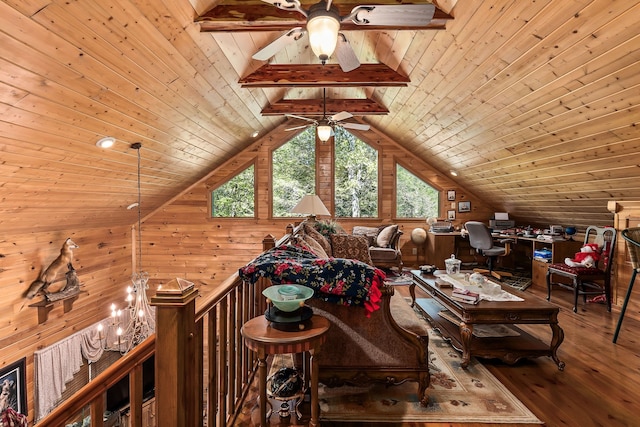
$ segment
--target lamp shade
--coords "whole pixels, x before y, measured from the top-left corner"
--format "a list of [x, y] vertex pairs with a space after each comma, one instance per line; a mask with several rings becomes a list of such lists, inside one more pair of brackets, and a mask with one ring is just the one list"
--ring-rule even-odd
[[331, 125], [321, 124], [317, 126], [317, 134], [319, 139], [323, 142], [327, 142], [331, 136], [332, 130]]
[[330, 216], [330, 213], [317, 195], [305, 195], [300, 201], [290, 212], [292, 213], [305, 214], [313, 216], [320, 215], [325, 215]]
[[321, 61], [324, 64], [333, 53], [336, 47], [338, 39], [338, 34], [340, 27], [340, 18], [337, 10], [333, 5], [327, 12], [326, 7], [326, 3], [320, 2], [311, 7], [309, 13], [306, 27], [309, 35], [309, 42], [314, 53]]

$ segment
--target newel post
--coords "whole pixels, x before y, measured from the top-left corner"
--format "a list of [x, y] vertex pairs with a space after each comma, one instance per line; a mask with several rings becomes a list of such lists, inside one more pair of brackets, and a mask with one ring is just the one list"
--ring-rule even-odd
[[155, 374], [157, 419], [161, 421], [159, 425], [193, 427], [201, 425], [196, 418], [198, 414], [202, 419], [202, 412], [198, 413], [198, 401], [202, 399], [199, 395], [196, 348], [195, 299], [199, 295], [193, 283], [177, 277], [161, 287], [151, 299], [151, 303], [156, 309], [156, 333]]

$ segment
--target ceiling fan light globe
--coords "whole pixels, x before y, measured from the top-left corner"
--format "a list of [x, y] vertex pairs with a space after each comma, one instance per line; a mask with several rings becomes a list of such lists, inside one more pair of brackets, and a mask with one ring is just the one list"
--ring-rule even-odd
[[335, 7], [331, 7], [327, 12], [325, 2], [320, 2], [310, 8], [306, 29], [309, 35], [310, 44], [313, 52], [321, 61], [323, 65], [334, 52], [338, 41], [338, 34], [340, 27], [340, 17]]
[[330, 139], [332, 130], [331, 126], [327, 125], [318, 125], [317, 128], [317, 133], [318, 137], [322, 142], [326, 142]]

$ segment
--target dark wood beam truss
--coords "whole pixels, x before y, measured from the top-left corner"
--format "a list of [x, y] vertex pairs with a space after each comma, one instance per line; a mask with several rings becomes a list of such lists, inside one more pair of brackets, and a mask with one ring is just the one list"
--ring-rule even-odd
[[239, 80], [240, 85], [245, 88], [284, 87], [327, 87], [380, 86], [406, 86], [411, 81], [408, 77], [400, 74], [384, 64], [362, 64], [356, 69], [347, 73], [343, 72], [338, 64], [266, 64], [251, 74]]
[[[281, 116], [287, 114], [291, 114], [305, 116], [323, 116], [323, 99], [283, 99], [272, 104], [264, 108], [261, 113], [264, 116]], [[355, 116], [362, 115], [385, 115], [389, 112], [387, 108], [375, 101], [370, 99], [326, 99], [326, 115], [330, 116], [343, 111], [347, 111]]]
[[[240, 31], [285, 31], [295, 27], [306, 27], [306, 18], [296, 11], [287, 11], [262, 2], [233, 2], [220, 3], [194, 20], [199, 24], [201, 32]], [[355, 6], [362, 4], [374, 4], [378, 5], [403, 3], [408, 4], [426, 4], [431, 2], [422, 0], [408, 1], [392, 1], [378, 0], [373, 2], [359, 1], [342, 1], [338, 4], [334, 3], [338, 8], [342, 17], [348, 15]], [[445, 29], [447, 21], [453, 19], [453, 17], [436, 7], [433, 19], [427, 26], [396, 28], [404, 30], [422, 30], [427, 29], [440, 30]], [[389, 26], [379, 26], [357, 25], [350, 21], [341, 23], [341, 31], [372, 31], [389, 30]], [[317, 1], [303, 2], [306, 8]]]

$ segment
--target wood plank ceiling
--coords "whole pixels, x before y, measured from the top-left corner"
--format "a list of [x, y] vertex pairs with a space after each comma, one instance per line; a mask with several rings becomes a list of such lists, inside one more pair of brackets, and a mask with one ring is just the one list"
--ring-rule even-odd
[[[252, 54], [278, 36], [281, 31], [203, 32], [196, 20], [219, 3], [211, 0], [113, 0], [109, 2], [53, 0], [6, 0], [0, 3], [0, 151], [1, 230], [16, 232], [131, 224], [137, 216], [125, 207], [136, 200], [136, 152], [128, 147], [133, 142], [142, 141], [143, 213], [149, 213], [253, 142], [252, 133], [266, 134], [286, 119], [262, 111], [279, 102], [321, 98], [321, 87], [242, 87], [240, 81], [266, 64], [251, 59]], [[408, 30], [344, 31], [362, 64], [383, 64], [409, 80], [406, 86], [368, 86], [327, 87], [328, 99], [357, 99], [390, 113], [365, 115], [362, 119], [445, 173], [456, 169], [460, 184], [527, 223], [598, 224], [611, 223], [605, 202], [612, 199], [640, 199], [639, 170], [640, 38], [636, 17], [640, 15], [640, 0], [613, 1], [607, 0], [505, 0], [470, 2], [435, 1], [439, 11], [454, 17], [440, 30]], [[280, 52], [270, 62], [273, 66], [317, 64], [305, 37]], [[115, 150], [99, 150], [94, 143], [105, 134], [118, 138]], [[248, 5], [246, 1], [226, 1], [223, 5]]]

